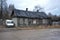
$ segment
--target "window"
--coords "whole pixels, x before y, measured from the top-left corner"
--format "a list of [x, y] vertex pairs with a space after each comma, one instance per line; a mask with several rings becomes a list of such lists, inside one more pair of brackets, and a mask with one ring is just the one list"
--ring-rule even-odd
[[23, 18], [20, 18], [20, 24], [23, 24]]
[[29, 25], [32, 25], [32, 19], [29, 19], [29, 23], [28, 21]]
[[24, 22], [25, 25], [28, 25], [28, 19], [25, 19]]
[[33, 24], [36, 24], [36, 20], [33, 20]]

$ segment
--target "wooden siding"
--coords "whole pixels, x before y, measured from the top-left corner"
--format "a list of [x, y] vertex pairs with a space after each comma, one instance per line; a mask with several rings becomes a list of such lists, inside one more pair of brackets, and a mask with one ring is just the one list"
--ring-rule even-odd
[[42, 23], [43, 25], [47, 25], [48, 23], [48, 19], [42, 19]]
[[14, 22], [16, 25], [17, 26], [33, 26], [42, 25], [43, 23], [47, 24], [47, 20], [44, 19], [42, 22], [42, 19], [35, 19], [23, 18], [13, 18]]
[[18, 26], [18, 21], [17, 23], [18, 19], [17, 21], [18, 18], [12, 18], [13, 22], [14, 22], [16, 27]]

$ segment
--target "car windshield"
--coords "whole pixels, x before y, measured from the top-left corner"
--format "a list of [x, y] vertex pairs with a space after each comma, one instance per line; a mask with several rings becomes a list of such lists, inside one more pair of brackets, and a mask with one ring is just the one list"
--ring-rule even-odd
[[10, 22], [6, 22], [9, 23], [14, 23], [12, 21]]

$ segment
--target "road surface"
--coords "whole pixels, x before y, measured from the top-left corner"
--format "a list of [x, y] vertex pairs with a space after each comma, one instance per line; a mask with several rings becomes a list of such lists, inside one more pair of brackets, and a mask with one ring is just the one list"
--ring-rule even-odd
[[[3, 31], [0, 31], [0, 40], [60, 40], [60, 29], [47, 29], [35, 30], [17, 30], [13, 29], [15, 30], [8, 29], [4, 29]], [[4, 30], [5, 30], [6, 31], [4, 31]]]

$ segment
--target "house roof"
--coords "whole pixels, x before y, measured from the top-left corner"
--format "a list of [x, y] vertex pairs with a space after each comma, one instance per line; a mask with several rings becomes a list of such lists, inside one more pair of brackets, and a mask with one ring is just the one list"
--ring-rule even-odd
[[15, 15], [13, 16], [18, 17], [22, 17], [33, 18], [47, 18], [47, 14], [46, 16], [45, 12], [39, 12], [27, 11], [15, 9], [14, 12]]

